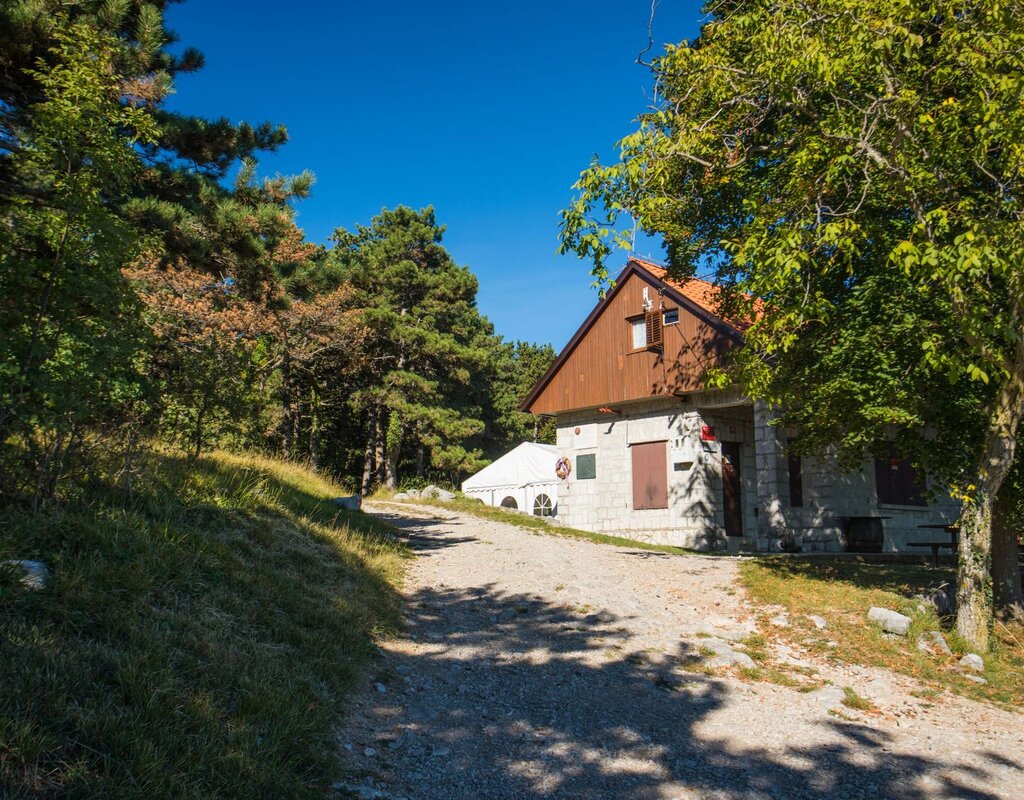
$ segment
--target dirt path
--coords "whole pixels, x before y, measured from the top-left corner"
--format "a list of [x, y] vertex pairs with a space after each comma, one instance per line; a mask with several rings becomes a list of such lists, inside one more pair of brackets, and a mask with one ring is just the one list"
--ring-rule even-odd
[[[386, 643], [379, 671], [341, 737], [356, 777], [340, 796], [418, 800], [661, 798], [1024, 798], [1024, 718], [949, 695], [927, 703], [909, 695], [914, 682], [884, 671], [811, 663], [833, 685], [810, 693], [740, 678], [736, 667], [706, 668], [708, 661], [744, 660], [737, 641], [753, 630], [751, 611], [737, 586], [734, 560], [666, 555], [531, 533], [515, 527], [443, 510], [370, 503], [366, 508], [399, 528], [419, 555], [407, 581], [407, 628], [402, 638]], [[840, 705], [844, 685], [877, 703], [878, 711], [864, 715]], [[803, 657], [781, 649], [780, 658]]]

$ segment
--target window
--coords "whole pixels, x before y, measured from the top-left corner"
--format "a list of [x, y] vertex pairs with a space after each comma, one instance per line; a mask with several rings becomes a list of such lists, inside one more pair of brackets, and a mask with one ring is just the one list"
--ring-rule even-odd
[[670, 309], [663, 312], [663, 321], [665, 325], [677, 324], [679, 320], [679, 309]]
[[596, 453], [578, 455], [576, 461], [576, 472], [578, 480], [596, 479]]
[[632, 349], [637, 350], [645, 349], [647, 340], [646, 327], [645, 319], [641, 318], [631, 320], [632, 344]]
[[883, 504], [925, 506], [925, 487], [923, 479], [907, 458], [901, 458], [897, 452], [894, 445], [890, 444], [888, 458], [875, 458], [875, 472], [878, 503]]
[[792, 455], [788, 455], [788, 462], [789, 488], [790, 506], [794, 508], [804, 507], [803, 494], [802, 460], [800, 456]]
[[534, 516], [549, 517], [554, 515], [554, 511], [552, 502], [549, 496], [545, 494], [538, 494], [534, 501], [533, 512]]
[[668, 507], [667, 443], [663, 441], [631, 445], [633, 493], [633, 508], [637, 510], [644, 509], [663, 509]]
[[504, 508], [518, 510], [518, 504], [515, 498], [511, 496], [506, 496], [501, 502], [500, 506]]

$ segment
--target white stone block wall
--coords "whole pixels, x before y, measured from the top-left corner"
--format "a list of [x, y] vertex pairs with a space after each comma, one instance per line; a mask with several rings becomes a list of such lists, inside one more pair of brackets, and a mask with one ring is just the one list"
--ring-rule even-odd
[[[955, 520], [957, 504], [947, 497], [922, 508], [883, 506], [876, 501], [873, 460], [865, 459], [863, 470], [843, 475], [829, 457], [803, 458], [803, 508], [790, 507], [788, 467], [782, 432], [769, 424], [768, 411], [748, 406], [704, 411], [668, 398], [620, 407], [621, 415], [584, 412], [559, 416], [557, 450], [572, 461], [574, 471], [558, 487], [558, 518], [564, 525], [590, 531], [612, 533], [644, 541], [706, 550], [725, 549], [720, 441], [739, 441], [744, 541], [763, 550], [783, 532], [792, 531], [806, 550], [840, 550], [843, 546], [840, 516], [878, 515], [892, 517], [883, 522], [885, 550], [919, 552], [905, 543], [945, 536], [943, 531], [920, 529], [916, 526]], [[632, 509], [632, 443], [667, 441], [668, 509]], [[579, 479], [575, 458], [584, 453], [596, 454], [596, 479]], [[714, 426], [716, 442], [700, 443], [701, 426]], [[673, 465], [678, 463], [690, 466], [676, 472]]]

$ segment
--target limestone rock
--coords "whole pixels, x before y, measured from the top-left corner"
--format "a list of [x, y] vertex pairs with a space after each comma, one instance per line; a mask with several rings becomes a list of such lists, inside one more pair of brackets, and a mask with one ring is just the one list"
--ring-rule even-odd
[[334, 498], [334, 504], [344, 510], [356, 511], [360, 510], [361, 504], [361, 496], [357, 494], [350, 496]]
[[821, 630], [827, 628], [827, 621], [822, 617], [818, 615], [808, 615], [808, 619], [814, 624], [817, 629]]
[[941, 632], [933, 630], [926, 632], [918, 637], [917, 644], [918, 649], [932, 655], [952, 656], [952, 652]]
[[829, 710], [839, 707], [843, 702], [845, 698], [845, 692], [839, 687], [830, 684], [808, 694], [809, 698], [825, 710]]
[[434, 485], [431, 485], [422, 490], [420, 497], [430, 499], [438, 499], [444, 501], [450, 501], [455, 499], [455, 494]]
[[976, 654], [971, 653], [964, 656], [960, 659], [959, 664], [961, 669], [979, 673], [984, 671], [984, 663], [982, 657]]
[[413, 498], [411, 496], [408, 492], [400, 492], [394, 495], [392, 499], [396, 501], [407, 501]]
[[42, 590], [49, 584], [51, 572], [48, 566], [42, 562], [31, 560], [7, 560], [0, 562], [0, 566], [6, 567], [13, 570], [18, 577], [23, 587], [32, 590]]
[[738, 665], [743, 667], [754, 668], [755, 664], [748, 654], [736, 651], [728, 642], [715, 639], [707, 639], [701, 641], [701, 646], [713, 652], [713, 655], [707, 656], [705, 662], [708, 666], [715, 667]]
[[902, 636], [907, 636], [911, 622], [911, 618], [897, 612], [887, 609], [876, 607], [872, 607], [868, 613], [868, 618], [879, 625], [885, 632]]
[[790, 624], [788, 612], [784, 611], [770, 619], [770, 623], [775, 626], [782, 627], [789, 627]]

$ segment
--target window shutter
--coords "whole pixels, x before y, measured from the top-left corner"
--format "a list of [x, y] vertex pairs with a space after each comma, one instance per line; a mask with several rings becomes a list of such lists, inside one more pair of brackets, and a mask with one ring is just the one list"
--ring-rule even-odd
[[649, 349], [657, 349], [662, 347], [663, 343], [663, 320], [660, 310], [650, 310], [645, 313], [646, 341], [646, 347]]

